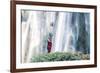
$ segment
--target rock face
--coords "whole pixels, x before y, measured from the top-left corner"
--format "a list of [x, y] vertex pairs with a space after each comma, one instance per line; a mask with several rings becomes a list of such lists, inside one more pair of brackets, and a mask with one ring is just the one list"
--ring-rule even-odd
[[57, 12], [41, 11], [33, 11], [23, 10], [21, 14], [23, 16], [21, 16], [22, 34], [22, 61], [23, 63], [28, 62], [31, 60], [32, 56], [37, 55], [44, 54], [48, 53], [48, 41], [52, 44], [49, 50], [49, 54], [51, 52], [70, 52], [74, 53], [78, 51], [86, 54], [90, 52], [90, 22], [89, 13], [70, 12], [63, 12], [55, 11]]

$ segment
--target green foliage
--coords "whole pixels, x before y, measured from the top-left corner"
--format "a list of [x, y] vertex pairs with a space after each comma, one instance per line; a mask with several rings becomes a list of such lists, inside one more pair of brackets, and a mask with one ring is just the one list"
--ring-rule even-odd
[[72, 53], [60, 52], [56, 52], [54, 53], [50, 53], [42, 55], [34, 56], [32, 58], [31, 62], [46, 62], [59, 61], [65, 61], [78, 60], [88, 60], [89, 59], [89, 55], [88, 54], [76, 53]]

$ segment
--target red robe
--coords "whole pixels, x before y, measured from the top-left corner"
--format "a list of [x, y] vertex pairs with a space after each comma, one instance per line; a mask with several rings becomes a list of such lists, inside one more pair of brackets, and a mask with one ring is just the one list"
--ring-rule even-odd
[[52, 52], [51, 51], [52, 43], [51, 41], [48, 41], [48, 47], [47, 45], [48, 53]]

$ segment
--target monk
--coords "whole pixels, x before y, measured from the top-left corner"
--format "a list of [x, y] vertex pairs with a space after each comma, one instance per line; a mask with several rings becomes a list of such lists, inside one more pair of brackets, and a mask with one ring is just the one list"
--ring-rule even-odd
[[51, 52], [52, 44], [52, 39], [51, 36], [48, 40], [48, 43], [47, 48], [49, 54]]

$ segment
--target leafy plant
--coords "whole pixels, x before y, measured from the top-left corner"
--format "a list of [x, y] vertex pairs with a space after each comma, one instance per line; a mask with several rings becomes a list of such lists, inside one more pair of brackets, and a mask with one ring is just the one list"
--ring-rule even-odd
[[89, 55], [88, 54], [76, 53], [72, 53], [60, 52], [56, 52], [54, 53], [50, 53], [41, 55], [35, 56], [32, 57], [31, 62], [46, 62], [59, 61], [66, 61], [79, 60], [88, 60], [89, 59]]

